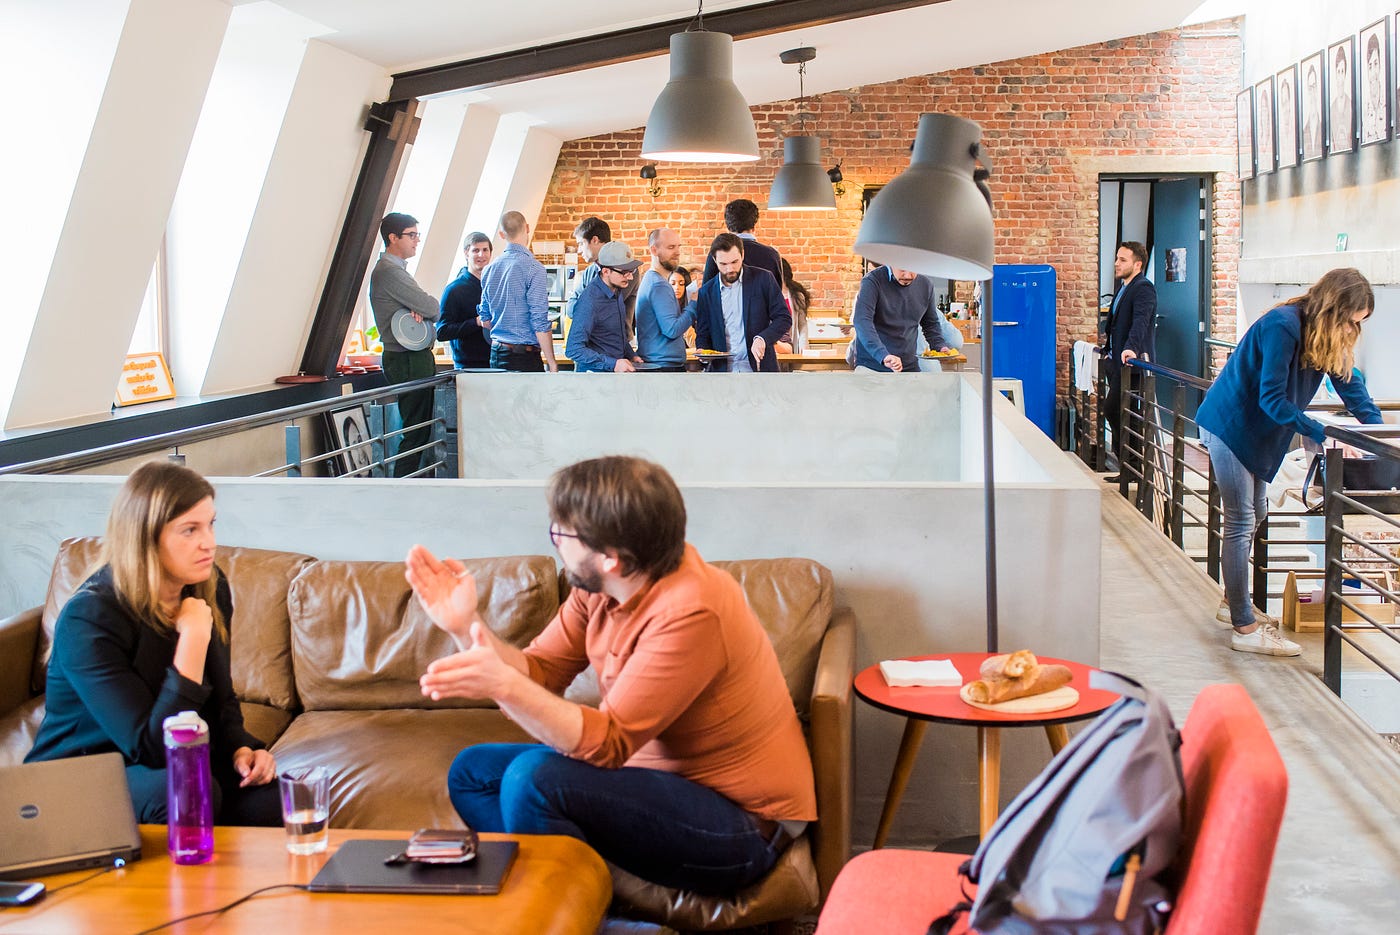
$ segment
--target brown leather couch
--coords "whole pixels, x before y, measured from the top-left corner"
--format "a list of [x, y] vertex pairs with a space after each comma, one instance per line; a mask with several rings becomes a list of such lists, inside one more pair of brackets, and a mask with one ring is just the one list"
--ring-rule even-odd
[[[280, 769], [322, 764], [332, 769], [331, 822], [333, 827], [397, 829], [461, 826], [444, 787], [447, 768], [458, 750], [473, 743], [530, 739], [490, 702], [432, 702], [419, 692], [418, 679], [429, 662], [452, 651], [451, 640], [433, 626], [412, 597], [399, 562], [324, 561], [298, 553], [220, 546], [217, 561], [228, 576], [235, 607], [232, 631], [233, 677], [249, 730], [270, 744]], [[834, 611], [831, 572], [809, 559], [769, 559], [714, 563], [736, 577], [773, 642], [813, 752], [820, 819], [788, 849], [768, 878], [731, 900], [703, 898], [654, 886], [613, 868], [618, 911], [682, 928], [719, 929], [789, 918], [814, 909], [848, 856], [851, 803], [851, 683], [854, 661], [854, 627], [848, 613]], [[18, 763], [31, 746], [43, 715], [45, 663], [57, 614], [97, 559], [97, 538], [66, 539], [56, 559], [45, 604], [0, 621], [0, 765]], [[520, 647], [529, 642], [552, 618], [566, 589], [551, 555], [466, 560], [478, 584], [481, 616], [497, 635]], [[580, 702], [596, 701], [596, 685], [586, 671], [568, 693]]]

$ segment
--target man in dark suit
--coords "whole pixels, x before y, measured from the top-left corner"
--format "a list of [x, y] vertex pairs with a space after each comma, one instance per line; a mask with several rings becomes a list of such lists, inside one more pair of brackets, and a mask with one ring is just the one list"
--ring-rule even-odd
[[[745, 268], [766, 270], [773, 276], [781, 291], [784, 280], [779, 251], [755, 239], [754, 231], [759, 217], [758, 207], [749, 199], [736, 199], [726, 205], [724, 211], [725, 226], [729, 232], [743, 239]], [[702, 277], [702, 283], [707, 282], [717, 274], [716, 262], [712, 254], [707, 260]]]
[[[1123, 282], [1115, 296], [1108, 321], [1103, 364], [1110, 385], [1105, 401], [1106, 414], [1113, 433], [1114, 451], [1122, 468], [1123, 438], [1121, 419], [1122, 374], [1132, 359], [1140, 357], [1148, 361], [1155, 355], [1155, 322], [1157, 303], [1156, 287], [1142, 274], [1148, 259], [1146, 247], [1138, 242], [1124, 242], [1117, 251], [1114, 264], [1115, 277]], [[1107, 479], [1110, 483], [1118, 482], [1115, 476]], [[1132, 377], [1135, 387], [1137, 377]]]
[[717, 235], [710, 247], [709, 260], [716, 265], [717, 273], [700, 288], [697, 299], [696, 326], [696, 348], [735, 352], [733, 356], [712, 362], [711, 370], [738, 372], [778, 371], [777, 354], [770, 349], [791, 327], [791, 316], [781, 296], [777, 281], [765, 270], [748, 267], [745, 261], [747, 243], [732, 232]]

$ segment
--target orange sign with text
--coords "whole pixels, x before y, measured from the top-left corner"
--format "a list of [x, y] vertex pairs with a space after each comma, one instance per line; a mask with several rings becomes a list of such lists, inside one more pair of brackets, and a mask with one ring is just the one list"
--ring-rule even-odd
[[174, 398], [175, 392], [170, 372], [162, 354], [154, 352], [127, 355], [117, 387], [116, 406], [125, 406]]

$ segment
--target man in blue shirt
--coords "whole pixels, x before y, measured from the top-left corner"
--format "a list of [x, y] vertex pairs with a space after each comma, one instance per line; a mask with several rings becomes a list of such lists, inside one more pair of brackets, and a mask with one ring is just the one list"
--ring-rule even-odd
[[636, 363], [642, 362], [627, 340], [626, 323], [625, 289], [635, 278], [640, 263], [626, 244], [615, 240], [603, 245], [597, 256], [599, 274], [580, 295], [576, 304], [565, 350], [578, 372], [634, 372]]
[[437, 340], [450, 343], [454, 363], [457, 368], [484, 368], [490, 365], [490, 343], [478, 317], [478, 307], [481, 296], [481, 276], [491, 258], [492, 246], [490, 238], [480, 231], [468, 234], [463, 249], [467, 264], [446, 288], [441, 299], [441, 315], [437, 327]]
[[[565, 309], [564, 320], [572, 320], [577, 303], [584, 290], [596, 279], [600, 271], [598, 256], [603, 246], [612, 241], [610, 224], [595, 215], [583, 219], [574, 230], [574, 236], [580, 257], [588, 264], [579, 275]], [[627, 313], [628, 335], [630, 341], [632, 334], [638, 281], [634, 278], [622, 292]]]
[[647, 362], [649, 371], [684, 372], [686, 352], [685, 332], [694, 324], [695, 304], [693, 298], [683, 309], [669, 281], [669, 275], [677, 269], [680, 252], [679, 236], [674, 230], [663, 228], [650, 231], [648, 243], [652, 259], [650, 267], [642, 278], [636, 306], [636, 329], [639, 355]]
[[482, 292], [478, 313], [483, 325], [490, 329], [491, 341], [490, 363], [492, 367], [521, 372], [557, 372], [547, 301], [547, 275], [543, 266], [528, 249], [530, 226], [519, 211], [508, 211], [502, 216], [499, 231], [506, 244], [498, 258], [486, 268], [482, 281]]
[[733, 233], [722, 233], [711, 244], [710, 253], [718, 273], [702, 285], [697, 297], [696, 318], [696, 349], [727, 352], [727, 356], [711, 361], [710, 370], [718, 372], [778, 372], [777, 356], [770, 348], [791, 328], [791, 315], [782, 298], [778, 283], [767, 270], [747, 268], [745, 264], [745, 241]]

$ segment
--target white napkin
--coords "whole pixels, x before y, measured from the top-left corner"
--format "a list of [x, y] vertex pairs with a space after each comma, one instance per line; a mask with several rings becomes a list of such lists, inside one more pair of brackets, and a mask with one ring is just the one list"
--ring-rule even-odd
[[917, 661], [901, 660], [886, 660], [879, 663], [880, 670], [887, 684], [892, 687], [959, 687], [963, 684], [961, 676], [951, 660], [946, 659]]

